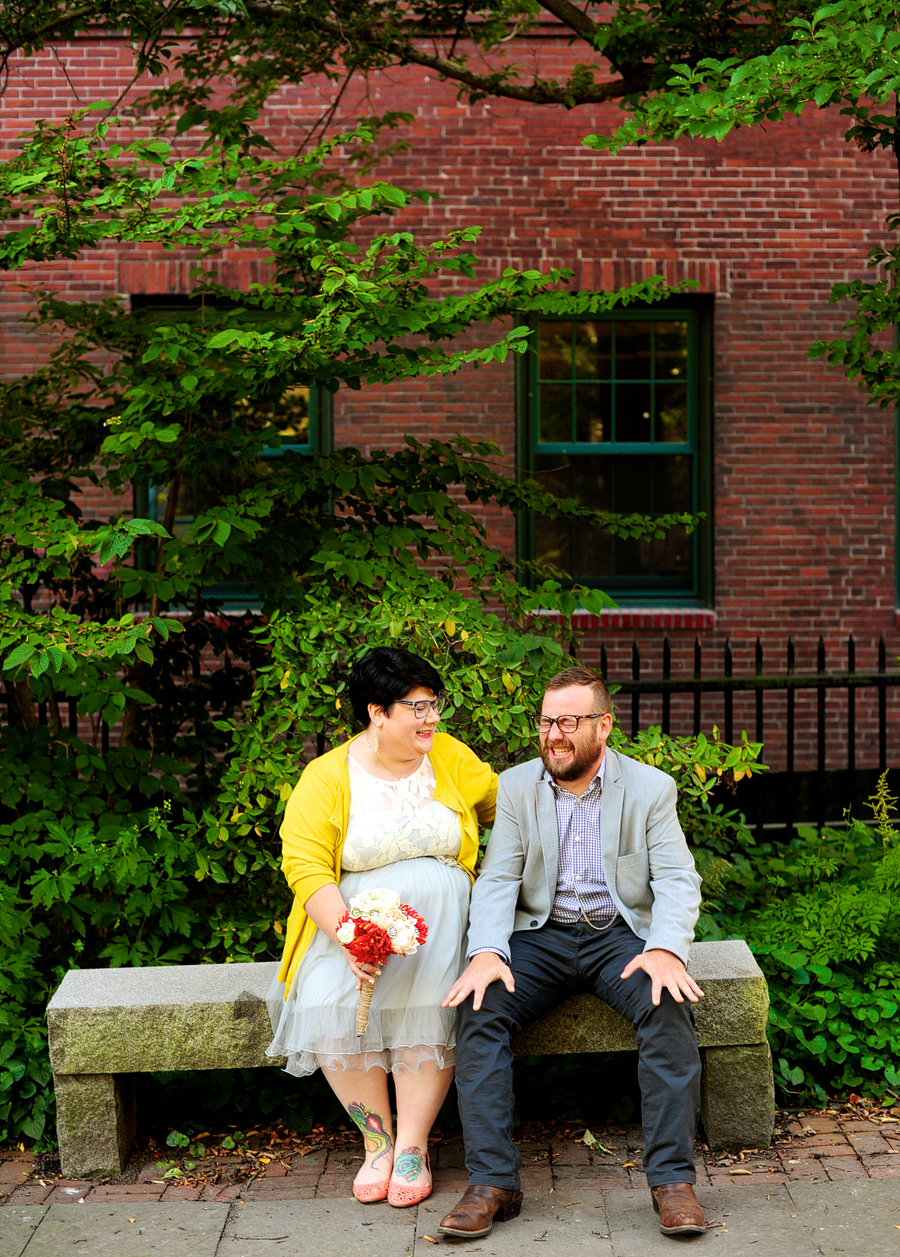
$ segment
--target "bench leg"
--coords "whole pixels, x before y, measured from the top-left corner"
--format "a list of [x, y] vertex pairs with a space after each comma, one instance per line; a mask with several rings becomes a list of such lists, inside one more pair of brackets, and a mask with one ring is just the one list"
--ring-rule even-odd
[[121, 1175], [126, 1164], [136, 1129], [134, 1082], [133, 1075], [98, 1075], [77, 1074], [54, 1076], [57, 1105], [57, 1129], [62, 1173], [64, 1177], [74, 1179]]
[[767, 1042], [760, 1045], [706, 1048], [703, 1053], [703, 1069], [701, 1081], [701, 1119], [709, 1147], [714, 1150], [770, 1147], [774, 1123], [774, 1089], [771, 1054]]

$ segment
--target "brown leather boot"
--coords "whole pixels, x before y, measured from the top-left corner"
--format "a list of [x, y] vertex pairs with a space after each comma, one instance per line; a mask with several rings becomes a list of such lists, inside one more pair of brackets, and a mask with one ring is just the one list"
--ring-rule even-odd
[[651, 1188], [653, 1206], [660, 1218], [660, 1231], [667, 1235], [700, 1234], [706, 1231], [704, 1213], [695, 1195], [693, 1187], [690, 1183], [670, 1183]]
[[491, 1231], [493, 1222], [509, 1220], [519, 1215], [523, 1197], [521, 1191], [503, 1189], [485, 1185], [469, 1185], [456, 1208], [444, 1217], [438, 1229], [440, 1234], [463, 1238], [478, 1238], [486, 1235]]

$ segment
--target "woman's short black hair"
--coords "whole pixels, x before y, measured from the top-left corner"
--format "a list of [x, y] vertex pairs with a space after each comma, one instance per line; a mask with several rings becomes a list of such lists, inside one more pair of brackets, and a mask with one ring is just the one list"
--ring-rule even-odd
[[386, 710], [416, 686], [431, 690], [436, 697], [444, 691], [444, 684], [438, 672], [424, 659], [403, 648], [379, 647], [370, 652], [353, 665], [348, 684], [348, 693], [355, 717], [365, 728], [369, 723], [368, 705], [373, 704]]

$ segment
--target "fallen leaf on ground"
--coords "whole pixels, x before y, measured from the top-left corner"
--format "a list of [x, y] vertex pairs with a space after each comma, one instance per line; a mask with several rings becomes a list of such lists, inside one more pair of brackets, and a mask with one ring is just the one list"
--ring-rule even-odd
[[729, 1170], [729, 1174], [733, 1176], [736, 1175], [751, 1175], [754, 1173], [752, 1170], [744, 1169], [733, 1169]]

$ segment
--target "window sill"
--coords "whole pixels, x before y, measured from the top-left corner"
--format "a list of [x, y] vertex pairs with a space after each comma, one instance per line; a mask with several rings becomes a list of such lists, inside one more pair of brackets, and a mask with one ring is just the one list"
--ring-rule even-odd
[[574, 622], [579, 629], [629, 630], [644, 629], [665, 629], [699, 631], [714, 630], [717, 622], [716, 611], [708, 608], [672, 607], [621, 607], [602, 611], [599, 616], [579, 611], [575, 611]]

